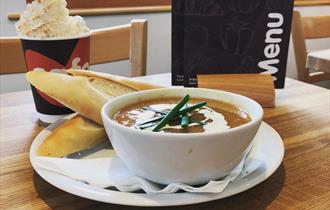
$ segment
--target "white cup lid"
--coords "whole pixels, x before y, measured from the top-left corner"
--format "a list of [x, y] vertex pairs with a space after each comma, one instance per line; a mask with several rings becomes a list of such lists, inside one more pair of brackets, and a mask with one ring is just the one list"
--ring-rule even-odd
[[53, 123], [60, 119], [62, 119], [69, 115], [70, 114], [60, 115], [49, 115], [38, 113], [38, 116], [41, 121], [47, 123]]

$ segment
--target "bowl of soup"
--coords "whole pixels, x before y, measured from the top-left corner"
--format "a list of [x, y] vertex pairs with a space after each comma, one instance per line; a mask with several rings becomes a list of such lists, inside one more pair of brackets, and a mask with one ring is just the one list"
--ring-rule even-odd
[[107, 102], [103, 107], [101, 113], [105, 128], [114, 149], [127, 168], [139, 176], [157, 183], [166, 184], [178, 182], [195, 185], [202, 184], [212, 180], [217, 180], [229, 174], [239, 163], [247, 152], [261, 124], [263, 115], [263, 109], [257, 102], [244, 96], [224, 91], [198, 88], [162, 88], [131, 93], [117, 97]]

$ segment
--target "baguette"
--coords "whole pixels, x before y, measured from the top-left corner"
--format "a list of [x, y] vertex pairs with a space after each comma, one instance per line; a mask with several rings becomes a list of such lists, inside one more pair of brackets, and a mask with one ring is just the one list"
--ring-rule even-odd
[[106, 101], [114, 97], [127, 93], [146, 89], [159, 88], [161, 87], [137, 81], [138, 80], [100, 73], [96, 73], [89, 71], [75, 70], [71, 70], [66, 71], [73, 76], [44, 72], [28, 72], [26, 75], [27, 80], [38, 89], [75, 111], [79, 114], [54, 130], [44, 141], [40, 146], [37, 153], [42, 156], [61, 157], [74, 152], [93, 147], [102, 142], [107, 140], [107, 136], [103, 127], [96, 124], [102, 125], [100, 112], [103, 105]]
[[47, 72], [43, 72], [31, 71], [26, 74], [26, 77], [29, 82], [38, 89], [56, 100], [87, 118], [99, 124], [103, 125], [101, 117], [101, 108], [106, 102], [114, 97], [140, 90], [156, 88], [161, 87], [141, 82], [131, 79], [108, 74], [94, 73], [90, 71], [68, 70], [68, 73], [72, 75], [59, 74]]
[[108, 140], [104, 127], [101, 126], [79, 115], [78, 115], [65, 122], [54, 130], [52, 132], [43, 142], [38, 149], [38, 155], [42, 156], [55, 157], [62, 157], [68, 154], [96, 146], [97, 145]]
[[107, 80], [110, 81], [121, 84], [136, 90], [142, 90], [153, 89], [162, 88], [162, 86], [152, 84], [144, 82], [142, 82], [134, 78], [130, 78], [109, 74], [98, 72], [89, 71], [83, 70], [70, 69], [66, 71], [73, 76], [82, 76], [89, 77], [102, 78]]

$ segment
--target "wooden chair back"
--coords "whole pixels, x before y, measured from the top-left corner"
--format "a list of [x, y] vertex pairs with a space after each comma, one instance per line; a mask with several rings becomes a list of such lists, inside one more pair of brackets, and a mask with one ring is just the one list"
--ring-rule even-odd
[[[91, 65], [111, 62], [130, 59], [130, 76], [141, 76], [146, 75], [147, 44], [147, 20], [132, 20], [130, 24], [100, 29], [91, 31], [91, 38], [90, 61]], [[20, 40], [16, 37], [0, 37], [0, 74], [22, 73], [27, 72]]]
[[297, 69], [297, 76], [298, 80], [310, 83], [313, 83], [328, 80], [330, 79], [330, 74], [325, 72], [314, 72], [310, 73], [308, 68], [306, 68], [307, 52], [306, 44], [305, 40], [312, 39], [326, 38], [330, 37], [330, 29], [329, 25], [330, 21], [330, 16], [314, 16], [302, 17], [298, 11], [293, 11], [292, 28], [292, 37], [294, 50]]

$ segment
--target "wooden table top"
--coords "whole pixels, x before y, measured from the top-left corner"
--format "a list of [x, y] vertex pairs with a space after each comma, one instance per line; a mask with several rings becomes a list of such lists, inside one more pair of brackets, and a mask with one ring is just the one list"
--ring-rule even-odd
[[[279, 209], [330, 209], [330, 132], [329, 121], [330, 117], [329, 108], [329, 90], [290, 79], [286, 79], [286, 89], [276, 90], [276, 108], [269, 108], [265, 109], [264, 121], [277, 130], [283, 139], [285, 146], [285, 154], [283, 163], [273, 175], [263, 182], [251, 189], [228, 198], [199, 204], [177, 207], [168, 207], [159, 209], [186, 209], [190, 210], [201, 209]], [[75, 196], [58, 189], [49, 184], [33, 171], [28, 156], [29, 148], [34, 138], [45, 126], [38, 121], [34, 107], [31, 91], [25, 91], [4, 94], [0, 95], [1, 104], [0, 113], [0, 185], [1, 189], [0, 196], [0, 209], [144, 209], [140, 207], [132, 207], [100, 203]], [[170, 74], [164, 74], [143, 78], [161, 84], [170, 84]]]
[[325, 49], [327, 50], [321, 50], [313, 52], [308, 53], [307, 58], [307, 62], [306, 66], [311, 70], [309, 71], [322, 71], [330, 73], [330, 49]]

